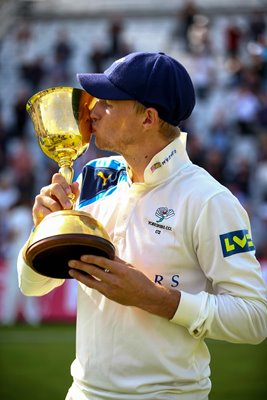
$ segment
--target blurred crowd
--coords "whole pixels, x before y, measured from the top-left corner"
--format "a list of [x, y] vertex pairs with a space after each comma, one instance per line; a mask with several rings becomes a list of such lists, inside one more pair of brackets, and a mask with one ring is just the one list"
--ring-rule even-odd
[[[208, 170], [216, 179], [226, 186], [236, 195], [247, 211], [251, 219], [252, 233], [257, 250], [257, 255], [263, 267], [267, 265], [267, 26], [266, 15], [256, 10], [241, 17], [227, 16], [219, 38], [213, 20], [199, 11], [193, 2], [188, 2], [175, 18], [170, 19], [169, 43], [166, 49], [162, 48], [157, 51], [173, 52], [175, 57], [186, 63], [195, 85], [197, 97], [197, 106], [191, 118], [180, 127], [189, 133], [187, 147], [192, 161]], [[13, 62], [15, 63], [17, 93], [10, 112], [11, 118], [5, 118], [4, 97], [0, 101], [0, 293], [2, 289], [0, 318], [3, 323], [12, 323], [16, 319], [18, 302], [25, 302], [24, 317], [29, 323], [37, 323], [40, 318], [31, 299], [22, 299], [17, 291], [16, 270], [16, 259], [19, 248], [25, 241], [32, 227], [31, 208], [35, 196], [43, 185], [48, 184], [52, 173], [57, 171], [57, 165], [45, 157], [36, 145], [31, 123], [26, 111], [26, 103], [30, 96], [40, 90], [51, 86], [73, 85], [73, 72], [70, 66], [74, 58], [78, 55], [67, 31], [60, 28], [54, 41], [50, 43], [50, 53], [37, 58], [29, 57], [32, 45], [36, 46], [30, 24], [21, 23], [15, 27], [14, 42], [16, 49]], [[105, 43], [97, 44], [91, 43], [84, 61], [89, 72], [102, 72], [109, 63], [129, 52], [141, 50], [134, 43], [128, 44], [125, 38], [126, 22], [121, 18], [109, 18], [106, 23], [109, 38]], [[76, 161], [74, 172], [78, 173], [83, 163], [88, 159], [103, 155], [92, 143], [87, 153], [80, 159]], [[5, 61], [0, 59], [0, 71]], [[217, 47], [217, 40], [224, 45]], [[43, 61], [49, 59], [49, 63]]]

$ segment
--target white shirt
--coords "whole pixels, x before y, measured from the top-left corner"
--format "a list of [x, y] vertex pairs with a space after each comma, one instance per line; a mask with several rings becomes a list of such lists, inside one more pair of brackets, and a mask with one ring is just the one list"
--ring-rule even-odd
[[[243, 343], [258, 343], [266, 337], [267, 321], [266, 289], [261, 274], [260, 266], [256, 259], [247, 214], [235, 197], [204, 170], [192, 164], [188, 157], [181, 139], [176, 139], [153, 158], [145, 170], [144, 183], [131, 183], [125, 162], [121, 156], [96, 160], [85, 166], [79, 207], [89, 212], [105, 226], [116, 248], [117, 255], [142, 271], [155, 282], [181, 291], [181, 301], [173, 319], [169, 321], [134, 307], [126, 307], [109, 300], [96, 291], [79, 284], [77, 314], [77, 355], [71, 369], [74, 381], [68, 398], [78, 400], [98, 399], [135, 400], [177, 399], [200, 400], [206, 399], [210, 390], [209, 369], [210, 356], [203, 339], [210, 338]], [[18, 269], [21, 289], [27, 294], [41, 295], [63, 282], [39, 276], [29, 269], [20, 258]]]

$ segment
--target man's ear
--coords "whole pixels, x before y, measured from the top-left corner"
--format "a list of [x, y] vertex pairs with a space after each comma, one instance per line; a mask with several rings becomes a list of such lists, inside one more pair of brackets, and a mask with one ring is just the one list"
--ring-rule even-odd
[[146, 108], [144, 117], [143, 124], [144, 128], [150, 128], [154, 126], [154, 125], [158, 123], [159, 119], [158, 113], [157, 110], [151, 107], [150, 108]]

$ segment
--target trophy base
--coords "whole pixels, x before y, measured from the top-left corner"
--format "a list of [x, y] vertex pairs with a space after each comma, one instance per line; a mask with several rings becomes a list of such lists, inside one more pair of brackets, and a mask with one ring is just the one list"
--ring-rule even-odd
[[28, 263], [33, 270], [40, 274], [51, 278], [66, 279], [72, 279], [69, 274], [68, 261], [72, 259], [79, 260], [82, 255], [88, 254], [106, 257], [113, 260], [115, 256], [115, 249], [112, 243], [107, 240], [97, 236], [85, 234], [71, 233], [52, 236], [40, 240], [29, 246], [26, 252], [26, 258]]

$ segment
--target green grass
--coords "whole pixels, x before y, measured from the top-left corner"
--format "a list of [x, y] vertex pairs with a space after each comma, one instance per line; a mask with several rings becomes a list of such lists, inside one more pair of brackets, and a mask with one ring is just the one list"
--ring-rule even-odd
[[73, 325], [46, 325], [39, 327], [17, 326], [13, 328], [1, 328], [0, 333], [0, 400], [15, 400], [19, 399], [32, 400], [59, 400], [64, 399], [72, 380], [70, 374], [70, 365], [75, 356], [75, 329]]
[[210, 400], [267, 400], [267, 378], [266, 374], [267, 368], [267, 340], [258, 345], [254, 345], [232, 344], [219, 341], [211, 341], [210, 339], [207, 343], [211, 353], [211, 372], [212, 388]]
[[[17, 325], [13, 327], [0, 327], [0, 400], [6, 400], [30, 399], [37, 400], [64, 400], [67, 390], [71, 383], [70, 365], [74, 358], [75, 350], [75, 326], [71, 324], [64, 325], [57, 324], [53, 325], [43, 325], [39, 327], [30, 327], [26, 325]], [[213, 358], [211, 363], [213, 388], [209, 400], [265, 400], [267, 396], [266, 372], [267, 368], [267, 340], [258, 346], [244, 345], [235, 345], [223, 342], [207, 341]]]

